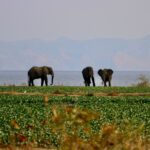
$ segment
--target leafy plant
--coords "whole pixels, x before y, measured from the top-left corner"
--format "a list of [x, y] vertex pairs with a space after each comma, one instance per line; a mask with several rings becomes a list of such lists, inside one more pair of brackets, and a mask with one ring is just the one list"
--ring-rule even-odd
[[[149, 88], [147, 87], [143, 89], [139, 87], [117, 88], [111, 89], [107, 88], [106, 96], [95, 96], [95, 93], [99, 89], [89, 88], [80, 88], [68, 87], [60, 88], [60, 91], [65, 93], [75, 93], [82, 90], [86, 93], [86, 90], [94, 93], [91, 97], [86, 95], [82, 96], [49, 96], [49, 92], [54, 92], [59, 87], [43, 87], [8, 87], [6, 88], [0, 87], [1, 90], [5, 91], [9, 89], [12, 93], [10, 95], [4, 94], [0, 94], [0, 146], [9, 145], [18, 146], [20, 147], [29, 145], [29, 147], [41, 147], [61, 149], [71, 150], [78, 149], [92, 149], [90, 150], [99, 149], [142, 149], [149, 148], [150, 144], [150, 96], [118, 96], [118, 91], [128, 92], [129, 91], [133, 92], [142, 90], [148, 92]], [[30, 92], [35, 93], [32, 95], [23, 94], [21, 95], [15, 93], [21, 92], [26, 90], [28, 94]]]
[[149, 87], [150, 85], [149, 79], [144, 76], [145, 75], [140, 75], [138, 79], [140, 81], [134, 86], [141, 87]]

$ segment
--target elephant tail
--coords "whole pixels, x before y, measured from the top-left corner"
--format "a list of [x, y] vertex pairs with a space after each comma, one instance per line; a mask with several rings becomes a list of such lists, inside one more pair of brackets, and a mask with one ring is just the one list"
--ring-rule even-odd
[[30, 86], [30, 77], [28, 73], [28, 86]]
[[93, 86], [95, 86], [95, 80], [93, 76], [92, 77]]
[[31, 82], [30, 73], [28, 71], [28, 86], [31, 86]]

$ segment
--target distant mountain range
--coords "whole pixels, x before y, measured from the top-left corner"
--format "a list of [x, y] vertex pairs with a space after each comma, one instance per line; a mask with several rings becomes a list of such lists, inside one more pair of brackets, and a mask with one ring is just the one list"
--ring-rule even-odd
[[0, 70], [28, 70], [32, 66], [38, 66], [47, 65], [52, 66], [57, 70], [80, 70], [86, 66], [92, 66], [96, 70], [99, 68], [111, 68], [115, 70], [150, 70], [150, 35], [142, 38], [137, 39], [105, 38], [98, 38], [90, 40], [74, 40], [67, 38], [63, 37], [56, 40], [50, 41], [42, 40], [38, 39], [24, 40], [9, 42], [0, 41]]

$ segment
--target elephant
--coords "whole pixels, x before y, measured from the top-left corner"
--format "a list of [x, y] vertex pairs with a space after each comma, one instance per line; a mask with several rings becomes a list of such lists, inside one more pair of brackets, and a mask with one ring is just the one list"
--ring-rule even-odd
[[92, 78], [93, 86], [95, 86], [94, 72], [92, 67], [90, 66], [89, 66], [87, 67], [82, 70], [82, 74], [84, 79], [85, 86], [90, 86], [91, 80]]
[[99, 69], [98, 72], [98, 74], [101, 78], [104, 84], [104, 86], [107, 86], [106, 82], [107, 83], [108, 81], [109, 85], [110, 86], [111, 86], [111, 82], [113, 71], [112, 69]]
[[31, 67], [28, 72], [28, 85], [30, 86], [34, 86], [34, 82], [33, 81], [34, 79], [38, 79], [41, 78], [41, 85], [42, 87], [45, 81], [45, 83], [46, 87], [48, 84], [48, 80], [47, 75], [51, 75], [52, 76], [51, 81], [51, 85], [53, 85], [54, 73], [52, 67], [44, 66], [40, 67], [34, 66], [35, 67]]

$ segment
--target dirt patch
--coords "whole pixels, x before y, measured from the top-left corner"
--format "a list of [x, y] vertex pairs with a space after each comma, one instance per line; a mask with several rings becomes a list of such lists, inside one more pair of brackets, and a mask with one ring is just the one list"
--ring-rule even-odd
[[[4, 92], [0, 92], [0, 95], [24, 95], [39, 96], [45, 96], [43, 97], [48, 96], [48, 97], [57, 96], [61, 96], [59, 97], [66, 96], [78, 97], [81, 96], [89, 96], [85, 93], [72, 93], [74, 94], [66, 93], [68, 94], [64, 93], [65, 94], [61, 93], [52, 93], [48, 94], [36, 92], [32, 93], [15, 92], [14, 91], [10, 92], [11, 91], [7, 92], [6, 91]], [[100, 92], [98, 93], [93, 93], [92, 96], [116, 96], [114, 97], [121, 96], [150, 96], [150, 93], [104, 93]]]

